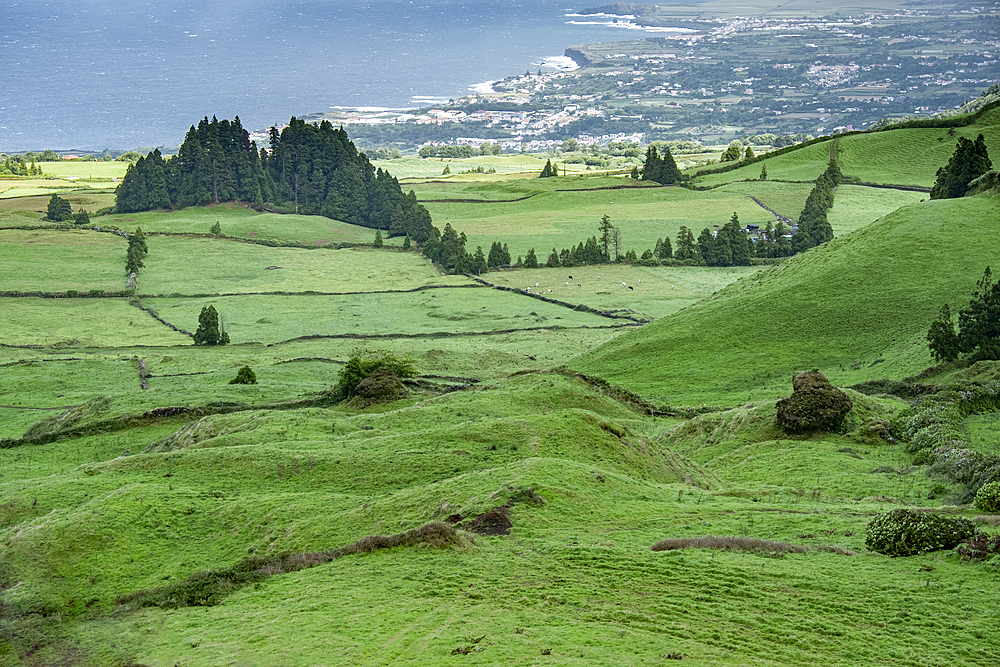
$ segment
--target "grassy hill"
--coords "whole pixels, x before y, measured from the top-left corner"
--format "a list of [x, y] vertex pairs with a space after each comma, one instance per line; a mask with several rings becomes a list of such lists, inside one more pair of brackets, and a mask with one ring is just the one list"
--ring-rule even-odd
[[960, 304], [967, 302], [985, 267], [994, 262], [1000, 244], [982, 231], [1000, 222], [996, 196], [931, 201], [903, 207], [875, 223], [787, 261], [741, 279], [701, 303], [637, 331], [627, 333], [572, 362], [574, 368], [609, 379], [660, 402], [676, 405], [733, 405], [742, 401], [774, 397], [787, 393], [792, 374], [817, 367], [837, 385], [849, 385], [869, 379], [914, 375], [932, 363], [924, 341], [927, 329], [943, 303]]
[[[829, 215], [838, 237], [827, 244], [772, 266], [727, 268], [612, 265], [490, 272], [483, 283], [439, 274], [415, 253], [329, 245], [370, 241], [371, 231], [312, 216], [277, 216], [229, 206], [107, 217], [96, 222], [146, 230], [149, 251], [132, 298], [92, 293], [122, 289], [125, 241], [112, 233], [48, 227], [13, 203], [0, 210], [0, 290], [22, 294], [0, 297], [0, 574], [0, 665], [148, 666], [421, 664], [692, 665], [996, 665], [1000, 655], [994, 636], [999, 586], [992, 564], [964, 564], [949, 550], [896, 560], [865, 549], [865, 528], [874, 515], [904, 506], [968, 516], [994, 534], [998, 518], [956, 505], [965, 488], [915, 460], [903, 444], [878, 435], [910, 406], [901, 398], [847, 391], [855, 406], [837, 432], [789, 436], [776, 423], [776, 399], [788, 395], [793, 372], [818, 367], [837, 385], [917, 374], [931, 363], [923, 335], [942, 303], [962, 304], [999, 249], [989, 230], [1000, 222], [996, 194], [930, 202], [922, 192], [842, 184]], [[507, 241], [513, 254], [567, 247], [593, 235], [603, 213], [622, 227], [627, 247], [640, 251], [680, 228], [769, 219], [750, 195], [793, 217], [831, 154], [828, 141], [768, 159], [769, 181], [756, 181], [759, 164], [695, 179], [702, 191], [671, 188], [597, 189], [635, 184], [607, 176], [541, 179], [512, 176], [528, 164], [521, 156], [498, 173], [412, 183], [440, 226], [450, 220], [474, 246]], [[847, 173], [875, 183], [925, 183], [954, 147], [946, 130], [895, 130], [840, 139], [835, 146]], [[375, 348], [411, 356], [418, 372], [407, 397], [384, 404], [336, 403], [329, 392], [352, 353]], [[188, 335], [209, 303], [220, 311], [232, 345], [196, 348]], [[982, 453], [996, 453], [996, 412], [985, 412], [961, 422], [970, 443]], [[934, 380], [956, 384], [1000, 378], [996, 363], [938, 369]], [[243, 364], [255, 369], [258, 385], [228, 385]], [[691, 410], [668, 417], [640, 398]], [[272, 247], [247, 243], [257, 237], [307, 246]], [[667, 538], [687, 548], [653, 551]], [[879, 164], [889, 151], [906, 165]], [[206, 235], [216, 221], [226, 237]]]

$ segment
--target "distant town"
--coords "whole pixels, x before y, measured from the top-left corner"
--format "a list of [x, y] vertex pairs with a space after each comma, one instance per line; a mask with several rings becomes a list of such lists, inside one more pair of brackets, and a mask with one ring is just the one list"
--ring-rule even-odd
[[381, 146], [412, 150], [425, 146], [498, 144], [506, 151], [544, 152], [571, 138], [583, 146], [613, 142], [689, 141], [717, 144], [757, 135], [821, 135], [869, 127], [882, 119], [936, 114], [954, 109], [1000, 80], [1000, 11], [995, 4], [960, 2], [942, 14], [942, 7], [916, 7], [894, 12], [808, 18], [769, 17], [701, 18], [672, 15], [669, 7], [635, 15], [635, 5], [618, 5], [582, 11], [624, 22], [668, 23], [674, 29], [641, 39], [567, 47], [564, 59], [502, 80], [441, 106], [406, 110], [334, 109], [305, 116], [306, 121], [325, 119], [345, 126], [361, 147], [372, 149]]

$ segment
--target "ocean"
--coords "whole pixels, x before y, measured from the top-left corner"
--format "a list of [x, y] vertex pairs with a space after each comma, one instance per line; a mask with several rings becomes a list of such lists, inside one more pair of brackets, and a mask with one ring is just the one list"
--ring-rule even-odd
[[0, 5], [0, 152], [79, 149], [94, 150], [178, 145], [189, 127], [203, 117], [240, 118], [244, 127], [254, 130], [333, 107], [411, 108], [466, 95], [478, 85], [514, 74], [567, 65], [560, 59], [566, 47], [581, 43], [635, 38], [643, 34], [607, 18], [573, 16], [591, 0], [573, 7], [567, 0], [248, 0], [238, 2], [215, 0], [8, 0]]

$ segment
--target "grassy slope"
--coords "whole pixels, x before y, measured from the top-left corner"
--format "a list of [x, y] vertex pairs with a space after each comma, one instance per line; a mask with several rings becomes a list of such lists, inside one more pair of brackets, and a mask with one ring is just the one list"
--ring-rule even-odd
[[931, 362], [923, 336], [942, 303], [965, 304], [985, 266], [994, 261], [1000, 242], [982, 230], [1000, 222], [1000, 209], [994, 196], [932, 201], [901, 208], [875, 224], [735, 283], [706, 301], [635, 332], [629, 332], [573, 362], [575, 368], [600, 375], [665, 403], [730, 405], [752, 398], [770, 398], [786, 393], [792, 373], [816, 366], [839, 385], [880, 377], [898, 377], [919, 372]]
[[[748, 198], [748, 194], [754, 193], [774, 209], [789, 215], [797, 215], [810, 191], [810, 184], [769, 183], [735, 184], [705, 192], [695, 192], [677, 187], [584, 191], [542, 191], [523, 202], [439, 203], [427, 200], [426, 205], [439, 227], [448, 223], [468, 236], [467, 248], [483, 247], [486, 252], [494, 241], [508, 244], [512, 257], [523, 255], [532, 247], [544, 259], [552, 249], [568, 248], [598, 234], [598, 226], [603, 215], [608, 215], [612, 223], [622, 230], [622, 253], [631, 249], [639, 254], [654, 247], [657, 239], [667, 237], [674, 241], [682, 224], [693, 230], [696, 236], [704, 228], [727, 223], [735, 211], [742, 223], [766, 224], [773, 216]], [[426, 188], [420, 196], [427, 199], [437, 198]], [[461, 196], [449, 191], [449, 197]]]
[[[177, 424], [35, 447], [30, 460], [17, 451], [0, 452], [5, 471], [18, 480], [0, 486], [20, 501], [4, 505], [3, 555], [21, 583], [4, 594], [7, 611], [61, 610], [63, 622], [22, 626], [21, 633], [50, 642], [34, 657], [39, 664], [73, 653], [82, 664], [260, 664], [367, 664], [412, 659], [424, 664], [532, 662], [542, 658], [548, 664], [660, 664], [667, 654], [681, 654], [694, 664], [856, 664], [859, 659], [893, 666], [958, 660], [985, 665], [1000, 655], [989, 637], [997, 582], [938, 554], [908, 560], [812, 553], [781, 558], [703, 551], [652, 553], [648, 547], [662, 537], [733, 534], [862, 550], [864, 525], [889, 491], [922, 505], [928, 479], [867, 472], [878, 465], [901, 466], [906, 456], [896, 448], [859, 444], [838, 435], [804, 439], [776, 438], [772, 403], [679, 424], [658, 444], [638, 434], [643, 418], [572, 379], [545, 374], [518, 377], [472, 392], [431, 399], [376, 415], [317, 409], [208, 417], [171, 435]], [[530, 486], [546, 503], [514, 503], [512, 537], [482, 538], [460, 550], [410, 548], [347, 558], [238, 590], [216, 607], [107, 613], [116, 594], [179, 581], [192, 572], [278, 551], [331, 548], [372, 532], [390, 533], [450, 514], [482, 512]], [[891, 415], [899, 405], [853, 396], [864, 414]], [[665, 444], [718, 467], [721, 480], [665, 448]], [[960, 621], [954, 604], [972, 576], [982, 594], [963, 597]], [[453, 648], [480, 646], [456, 659]]]
[[[730, 286], [647, 327], [614, 340], [581, 361], [610, 378], [673, 403], [739, 404], [739, 408], [682, 422], [646, 418], [579, 381], [562, 375], [532, 374], [487, 383], [476, 391], [409, 399], [360, 413], [344, 408], [246, 411], [229, 415], [151, 420], [141, 427], [0, 451], [0, 665], [15, 664], [15, 647], [27, 664], [125, 665], [346, 664], [657, 664], [681, 656], [689, 664], [996, 665], [1000, 652], [992, 638], [999, 584], [983, 566], [961, 566], [948, 553], [893, 560], [863, 551], [864, 527], [871, 515], [900, 504], [938, 506], [926, 496], [932, 483], [901, 449], [841, 434], [788, 439], [775, 426], [773, 396], [786, 395], [791, 371], [820, 364], [837, 384], [919, 370], [929, 361], [921, 337], [941, 301], [964, 302], [996, 247], [980, 230], [997, 222], [996, 198], [913, 204], [866, 228], [867, 216], [912, 199], [886, 192], [870, 207], [856, 188], [830, 214], [846, 237]], [[139, 349], [121, 330], [117, 301], [16, 299], [2, 304], [12, 315], [36, 308], [24, 329], [67, 343], [89, 307], [95, 348], [0, 349], [8, 386], [0, 418], [21, 407], [58, 408], [106, 393], [79, 411], [81, 425], [158, 406], [227, 401], [263, 404], [329, 387], [350, 346], [321, 340], [205, 349], [182, 342]], [[124, 610], [113, 606], [115, 595], [177, 582], [202, 569], [230, 565], [249, 555], [332, 548], [375, 532], [388, 534], [456, 513], [481, 513], [531, 487], [546, 503], [515, 502], [512, 537], [480, 538], [461, 549], [406, 548], [347, 558], [238, 590], [214, 608]], [[499, 336], [385, 340], [393, 350], [415, 352], [422, 371], [498, 377], [513, 369], [554, 364], [594, 341], [547, 329]], [[714, 272], [595, 267], [573, 270], [589, 303], [669, 313], [685, 303], [665, 290], [668, 281], [695, 299], [725, 282]], [[861, 552], [853, 557], [816, 552], [782, 557], [705, 551], [651, 553], [648, 546], [660, 539], [709, 533], [832, 545]], [[284, 314], [271, 298], [243, 299], [247, 330], [278, 337], [344, 325], [322, 300]], [[488, 295], [487, 310], [511, 317], [544, 304], [483, 289], [442, 289], [438, 309], [448, 327], [495, 324], [464, 297]], [[434, 304], [420, 291], [404, 309], [369, 295], [358, 311], [416, 332]], [[327, 251], [299, 255], [274, 253], [306, 282], [341, 281], [342, 267], [323, 264]], [[889, 418], [902, 404], [855, 395], [851, 429], [869, 417]], [[220, 211], [205, 209], [146, 219], [148, 225], [210, 225]], [[242, 276], [219, 275], [216, 283], [256, 291], [279, 278], [258, 270]], [[495, 274], [495, 279], [563, 285], [565, 269]], [[240, 364], [262, 365], [260, 386], [224, 385]], [[765, 184], [736, 184], [707, 193], [725, 207]], [[620, 298], [594, 278], [633, 280], [645, 287]], [[217, 244], [179, 240], [160, 249], [163, 259]], [[139, 392], [134, 354], [151, 363], [151, 389]], [[177, 298], [155, 304], [192, 318], [200, 304]], [[710, 209], [683, 197], [674, 203], [708, 221]], [[768, 196], [796, 198], [791, 186], [767, 183]], [[635, 220], [664, 219], [636, 201]], [[511, 228], [523, 228], [532, 219], [511, 208]], [[270, 256], [249, 251], [229, 269]], [[294, 234], [303, 240], [314, 231], [308, 222]], [[211, 286], [212, 268], [194, 273]], [[145, 280], [168, 283], [152, 269]]]

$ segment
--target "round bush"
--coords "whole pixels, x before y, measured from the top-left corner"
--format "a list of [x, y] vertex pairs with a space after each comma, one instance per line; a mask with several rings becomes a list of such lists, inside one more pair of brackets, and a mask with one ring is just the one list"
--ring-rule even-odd
[[797, 374], [793, 379], [793, 396], [779, 400], [777, 404], [777, 422], [789, 434], [834, 430], [840, 424], [853, 407], [852, 401], [845, 393], [830, 384], [826, 377], [814, 369], [813, 371]]
[[1000, 513], [1000, 481], [993, 481], [981, 486], [976, 495], [974, 504], [976, 508], [985, 512], [996, 513]]
[[954, 548], [963, 542], [976, 536], [975, 524], [970, 519], [902, 509], [898, 509], [886, 514], [877, 515], [869, 522], [866, 532], [866, 548], [893, 557], [914, 555], [927, 552]]

